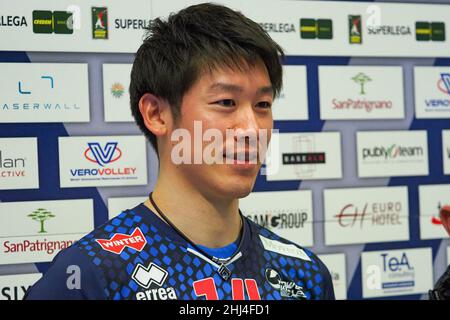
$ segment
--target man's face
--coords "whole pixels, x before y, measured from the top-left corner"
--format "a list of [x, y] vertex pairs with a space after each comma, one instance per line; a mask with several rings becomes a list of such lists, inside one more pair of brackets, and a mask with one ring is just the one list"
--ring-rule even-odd
[[[214, 164], [206, 164], [203, 156], [201, 164], [182, 164], [175, 167], [179, 174], [183, 175], [186, 181], [206, 196], [227, 199], [244, 197], [250, 193], [261, 165], [261, 157], [258, 161], [255, 156], [258, 152], [260, 134], [265, 134], [268, 144], [273, 123], [271, 107], [273, 100], [273, 93], [269, 76], [263, 63], [253, 67], [249, 67], [242, 71], [228, 68], [218, 68], [211, 72], [204, 72], [184, 96], [181, 105], [181, 114], [175, 125], [174, 129], [183, 128], [187, 130], [192, 138], [191, 149], [193, 159], [195, 154], [203, 151], [207, 145], [212, 146], [212, 140], [198, 142], [202, 137], [194, 134], [195, 122], [197, 127], [197, 132], [200, 123], [203, 134], [209, 129], [216, 129], [223, 135], [222, 146], [218, 152], [202, 154], [213, 154], [216, 160]], [[237, 143], [238, 137], [236, 130], [253, 134], [257, 141], [249, 139], [241, 139], [241, 143]], [[193, 146], [202, 146], [202, 151]], [[177, 142], [171, 142], [173, 147]], [[222, 159], [222, 164], [217, 162]]]

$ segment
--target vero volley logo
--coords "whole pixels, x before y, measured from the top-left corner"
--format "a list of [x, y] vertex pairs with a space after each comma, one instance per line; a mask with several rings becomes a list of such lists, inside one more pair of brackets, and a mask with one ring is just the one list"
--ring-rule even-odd
[[121, 149], [118, 148], [118, 142], [108, 142], [104, 144], [97, 142], [87, 142], [88, 148], [84, 150], [83, 155], [86, 160], [100, 166], [99, 168], [77, 168], [70, 169], [71, 176], [77, 179], [94, 181], [99, 179], [100, 180], [116, 179], [116, 177], [135, 176], [137, 168], [135, 167], [114, 167], [115, 162], [122, 158], [123, 153]]
[[99, 142], [88, 142], [88, 148], [85, 150], [84, 155], [85, 158], [90, 161], [98, 164], [103, 167], [107, 164], [114, 162], [120, 159], [122, 155], [122, 151], [117, 147], [118, 143], [116, 142], [109, 142], [102, 148]]

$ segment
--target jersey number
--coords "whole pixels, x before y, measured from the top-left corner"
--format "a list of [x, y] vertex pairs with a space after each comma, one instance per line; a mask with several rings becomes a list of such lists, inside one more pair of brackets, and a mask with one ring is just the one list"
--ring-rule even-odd
[[[236, 278], [231, 280], [232, 296], [232, 300], [245, 300], [244, 291], [244, 283], [249, 299], [250, 300], [261, 300], [258, 288], [255, 279], [242, 279]], [[215, 284], [214, 279], [212, 277], [196, 281], [193, 283], [194, 291], [197, 297], [205, 296], [207, 300], [218, 300], [218, 293]]]

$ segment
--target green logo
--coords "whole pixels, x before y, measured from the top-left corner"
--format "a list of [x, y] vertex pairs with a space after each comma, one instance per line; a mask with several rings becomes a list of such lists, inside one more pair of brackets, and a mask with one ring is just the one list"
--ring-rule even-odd
[[50, 33], [61, 34], [73, 34], [73, 16], [72, 12], [60, 11], [53, 11], [55, 12], [48, 11], [44, 11], [36, 10], [32, 12], [33, 20], [33, 32], [35, 33], [52, 34]]
[[333, 39], [333, 34], [332, 19], [310, 19], [304, 18], [306, 19], [300, 19], [300, 35], [302, 39]]
[[51, 212], [43, 208], [39, 208], [32, 213], [27, 216], [33, 219], [32, 220], [38, 221], [40, 224], [40, 229], [39, 233], [46, 233], [44, 226], [44, 222], [56, 216], [51, 213]]
[[348, 16], [349, 26], [349, 40], [350, 44], [362, 44], [362, 31], [361, 24], [362, 26], [361, 19], [361, 15], [350, 15]]
[[358, 73], [357, 75], [351, 78], [353, 81], [360, 85], [360, 94], [364, 95], [366, 93], [364, 89], [365, 89], [364, 87], [366, 83], [372, 81], [372, 80], [370, 77], [363, 73]]
[[123, 85], [119, 83], [114, 83], [111, 88], [111, 94], [116, 98], [120, 98], [124, 93], [125, 89]]
[[108, 33], [107, 12], [107, 8], [105, 7], [92, 7], [92, 33], [93, 39], [108, 39]]
[[421, 22], [417, 21], [415, 25], [416, 31], [416, 41], [445, 41], [445, 22]]

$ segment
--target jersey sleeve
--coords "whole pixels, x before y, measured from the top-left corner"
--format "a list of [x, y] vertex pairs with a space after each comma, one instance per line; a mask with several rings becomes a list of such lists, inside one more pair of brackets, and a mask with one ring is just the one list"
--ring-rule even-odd
[[102, 300], [106, 299], [104, 279], [99, 270], [97, 270], [90, 260], [76, 246], [72, 246], [67, 249], [60, 252], [54, 259], [50, 267], [43, 277], [30, 288], [25, 295], [24, 300]]
[[321, 267], [321, 270], [323, 270], [324, 282], [324, 286], [322, 294], [322, 300], [336, 300], [334, 290], [331, 274], [326, 266], [320, 259], [317, 258]]

